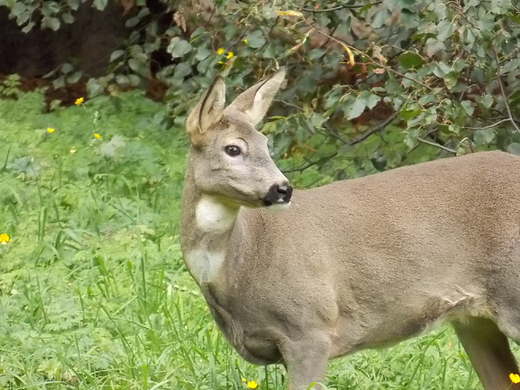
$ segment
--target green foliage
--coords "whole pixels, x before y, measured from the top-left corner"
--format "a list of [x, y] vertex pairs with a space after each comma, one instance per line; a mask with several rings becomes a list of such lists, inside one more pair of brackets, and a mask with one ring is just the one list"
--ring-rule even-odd
[[20, 89], [21, 84], [19, 75], [14, 74], [6, 77], [4, 81], [0, 83], [0, 97], [16, 99], [20, 96], [22, 92]]
[[[231, 98], [282, 63], [290, 68], [288, 84], [271, 113], [276, 117], [263, 128], [273, 140], [273, 152], [286, 171], [301, 172], [309, 168], [315, 172], [317, 182], [368, 174], [406, 164], [478, 150], [499, 149], [517, 153], [520, 140], [519, 106], [520, 10], [512, 1], [469, 0], [463, 3], [434, 0], [419, 2], [388, 0], [381, 2], [292, 1], [278, 4], [216, 1], [208, 13], [199, 2], [173, 2], [161, 0], [172, 13], [175, 24], [165, 25], [152, 15], [144, 2], [136, 2], [125, 26], [132, 31], [127, 39], [111, 56], [109, 73], [104, 77], [88, 80], [87, 89], [91, 97], [122, 87], [142, 87], [142, 80], [152, 77], [150, 66], [154, 53], [167, 52], [172, 60], [153, 75], [170, 87], [166, 97], [170, 109], [162, 123], [164, 127], [181, 126], [198, 93], [207, 87], [217, 73], [223, 74], [233, 91]], [[37, 10], [42, 13], [41, 27], [59, 28], [61, 22], [70, 21], [82, 0], [69, 0], [63, 3], [13, 0], [5, 1], [20, 26], [32, 27], [32, 14]], [[52, 77], [57, 88], [82, 77], [70, 64], [64, 64]], [[107, 1], [94, 1], [91, 5], [102, 10]], [[379, 126], [388, 117], [394, 126]]]

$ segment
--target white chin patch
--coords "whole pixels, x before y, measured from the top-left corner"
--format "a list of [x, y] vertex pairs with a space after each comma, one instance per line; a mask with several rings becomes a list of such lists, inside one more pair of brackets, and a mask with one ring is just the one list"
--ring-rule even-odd
[[289, 208], [291, 204], [291, 202], [285, 203], [287, 202], [282, 202], [280, 203], [275, 203], [267, 207], [267, 209], [275, 212], [285, 210]]

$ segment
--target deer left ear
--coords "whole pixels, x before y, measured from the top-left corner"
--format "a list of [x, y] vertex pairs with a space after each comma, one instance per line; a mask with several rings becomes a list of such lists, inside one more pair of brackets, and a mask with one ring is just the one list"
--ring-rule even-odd
[[248, 89], [238, 96], [229, 107], [232, 107], [248, 115], [253, 124], [256, 125], [262, 120], [271, 104], [285, 77], [285, 68], [283, 66], [269, 78], [259, 83]]
[[225, 101], [225, 84], [223, 80], [220, 76], [217, 76], [207, 91], [189, 115], [186, 121], [186, 129], [191, 141], [194, 146], [197, 146], [202, 140], [204, 133], [214, 124], [220, 120], [224, 109]]

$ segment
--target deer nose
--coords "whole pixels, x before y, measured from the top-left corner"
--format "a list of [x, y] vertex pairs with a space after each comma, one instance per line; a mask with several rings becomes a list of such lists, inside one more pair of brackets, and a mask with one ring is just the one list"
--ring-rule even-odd
[[292, 186], [291, 186], [287, 183], [286, 183], [281, 186], [276, 185], [277, 188], [276, 189], [277, 192], [280, 196], [280, 198], [287, 202], [291, 199], [293, 190]]
[[266, 195], [263, 200], [264, 204], [268, 206], [275, 204], [288, 203], [292, 196], [293, 188], [286, 182], [281, 185], [277, 184], [272, 185], [269, 189]]

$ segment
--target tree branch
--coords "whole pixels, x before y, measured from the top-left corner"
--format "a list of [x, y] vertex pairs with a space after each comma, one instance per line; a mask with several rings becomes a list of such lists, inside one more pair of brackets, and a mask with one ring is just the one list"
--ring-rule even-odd
[[300, 8], [303, 12], [304, 11], [315, 13], [320, 13], [331, 12], [343, 9], [355, 9], [362, 8], [369, 5], [372, 6], [378, 5], [382, 3], [382, 1], [376, 1], [378, 2], [361, 5], [342, 5], [335, 7], [332, 8], [319, 10], [320, 9], [302, 8], [304, 7]]
[[518, 133], [520, 133], [520, 129], [516, 123], [514, 116], [513, 116], [509, 105], [507, 99], [507, 95], [506, 95], [502, 80], [501, 79], [500, 68], [500, 64], [499, 59], [497, 53], [495, 49], [493, 49], [495, 57], [497, 64], [497, 77], [500, 87], [501, 93], [503, 97], [506, 108], [509, 118], [509, 119], [515, 128]]
[[454, 154], [458, 153], [456, 151], [456, 150], [451, 149], [437, 143], [426, 140], [418, 137], [417, 140], [419, 142], [428, 145], [433, 146], [448, 152]]

